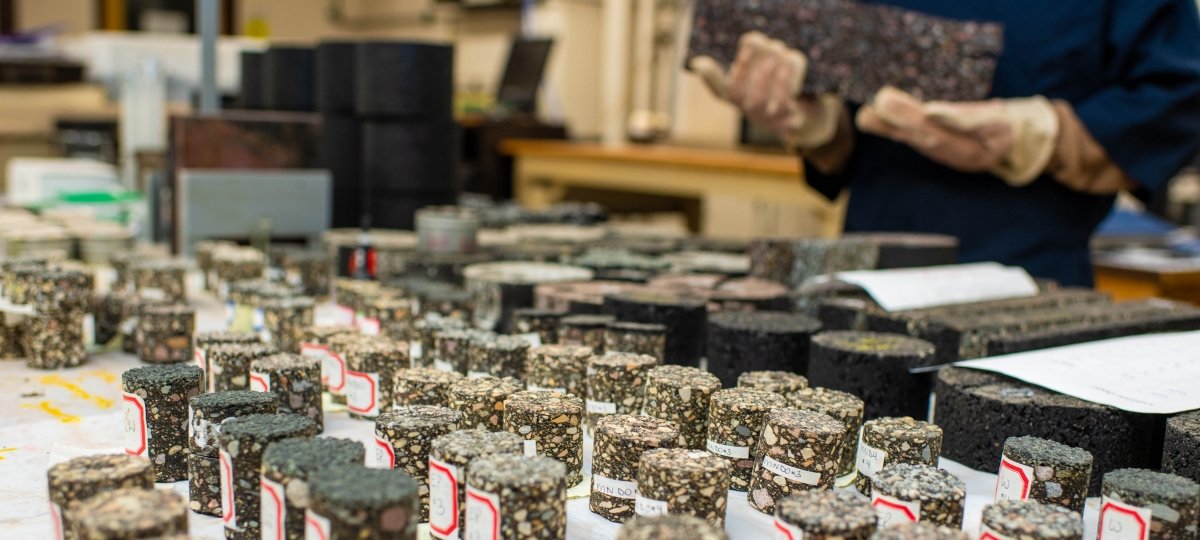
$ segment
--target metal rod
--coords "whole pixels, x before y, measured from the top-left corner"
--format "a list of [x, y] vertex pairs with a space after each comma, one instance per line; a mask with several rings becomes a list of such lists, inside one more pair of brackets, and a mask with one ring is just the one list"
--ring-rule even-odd
[[198, 0], [196, 4], [196, 12], [197, 28], [200, 40], [201, 68], [201, 79], [199, 101], [199, 112], [203, 115], [212, 115], [219, 112], [219, 97], [216, 81], [216, 44], [219, 20], [219, 0]]

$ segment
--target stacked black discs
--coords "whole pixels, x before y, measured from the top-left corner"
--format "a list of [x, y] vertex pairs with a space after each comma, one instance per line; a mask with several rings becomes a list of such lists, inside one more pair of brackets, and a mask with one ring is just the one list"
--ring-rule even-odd
[[336, 113], [341, 116], [353, 116], [355, 106], [355, 57], [357, 44], [349, 41], [322, 41], [315, 48], [315, 98], [317, 109], [324, 114]]
[[459, 131], [452, 117], [453, 75], [453, 47], [448, 45], [408, 42], [371, 41], [357, 44], [354, 71], [355, 108], [362, 125], [362, 162], [366, 193], [364, 209], [371, 214], [374, 225], [391, 228], [413, 229], [415, 210], [425, 206], [452, 203], [456, 195]]
[[725, 386], [735, 386], [739, 375], [745, 371], [766, 370], [778, 370], [804, 374], [808, 368], [808, 353], [811, 336], [821, 328], [819, 322], [806, 316], [772, 312], [722, 312], [713, 314], [708, 320], [707, 341], [708, 369], [718, 377]]
[[240, 57], [240, 88], [239, 107], [248, 110], [264, 109], [263, 68], [265, 53], [260, 51], [242, 51]]
[[928, 412], [931, 375], [910, 374], [909, 369], [930, 365], [936, 351], [931, 343], [902, 335], [867, 332], [826, 332], [812, 338], [808, 372], [812, 385], [845, 391], [860, 396], [866, 403], [865, 417], [869, 419], [888, 416], [909, 416], [925, 418]]
[[315, 72], [313, 48], [301, 46], [271, 46], [266, 52], [262, 63], [263, 75], [262, 88], [265, 108], [271, 110], [309, 112], [314, 110], [314, 78]]
[[319, 160], [322, 167], [329, 170], [332, 178], [332, 227], [356, 227], [361, 225], [363, 197], [361, 137], [361, 124], [354, 112], [355, 60], [356, 44], [351, 42], [321, 42], [316, 49], [316, 105], [323, 118], [319, 153]]

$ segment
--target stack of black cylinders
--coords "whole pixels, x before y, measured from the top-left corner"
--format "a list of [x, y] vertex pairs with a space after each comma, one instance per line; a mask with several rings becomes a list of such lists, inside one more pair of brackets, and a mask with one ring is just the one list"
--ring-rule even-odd
[[317, 45], [315, 53], [316, 65], [316, 85], [315, 92], [316, 106], [322, 117], [322, 127], [319, 156], [321, 166], [329, 170], [332, 178], [332, 227], [359, 227], [362, 223], [364, 188], [362, 177], [361, 124], [355, 113], [355, 69], [356, 43], [346, 41], [326, 41]]
[[364, 210], [370, 213], [373, 225], [388, 228], [413, 229], [415, 210], [425, 206], [454, 203], [458, 190], [459, 128], [453, 117], [453, 46], [414, 42], [370, 41], [357, 44], [354, 67], [355, 111], [361, 123], [362, 171], [364, 186]]
[[265, 53], [261, 51], [242, 51], [240, 55], [240, 93], [238, 104], [241, 109], [252, 110], [260, 110], [265, 108], [265, 100], [263, 84], [264, 80], [263, 64]]
[[315, 55], [313, 47], [301, 46], [273, 46], [266, 51], [262, 64], [263, 76], [262, 86], [264, 97], [264, 107], [270, 110], [304, 112], [311, 112], [315, 110], [314, 88], [315, 90]]

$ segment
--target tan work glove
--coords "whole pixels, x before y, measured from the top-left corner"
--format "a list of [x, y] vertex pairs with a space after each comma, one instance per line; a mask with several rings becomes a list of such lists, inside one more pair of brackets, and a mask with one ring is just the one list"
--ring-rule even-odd
[[841, 98], [831, 94], [814, 97], [801, 97], [800, 92], [803, 87], [808, 61], [804, 54], [758, 32], [750, 32], [741, 36], [737, 56], [727, 73], [712, 57], [702, 56], [691, 59], [690, 66], [716, 96], [734, 104], [753, 122], [773, 130], [791, 148], [802, 151], [816, 149], [833, 141], [844, 107]]
[[932, 160], [963, 172], [991, 172], [1015, 187], [1028, 185], [1044, 172], [1054, 154], [1060, 127], [1058, 116], [1050, 101], [1041, 96], [1013, 99], [996, 99], [972, 102], [923, 102], [897, 88], [885, 87], [878, 92], [870, 104], [863, 105], [855, 120], [860, 130], [888, 138], [908, 145]]

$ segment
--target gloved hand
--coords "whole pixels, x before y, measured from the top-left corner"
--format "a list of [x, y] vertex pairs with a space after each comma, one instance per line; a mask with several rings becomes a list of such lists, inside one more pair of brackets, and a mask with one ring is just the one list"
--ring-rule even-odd
[[997, 99], [973, 102], [923, 102], [895, 88], [885, 87], [878, 92], [872, 102], [861, 107], [855, 120], [860, 130], [888, 138], [908, 145], [932, 160], [964, 172], [991, 172], [1015, 187], [1026, 186], [1044, 172], [1053, 157], [1060, 128], [1059, 119], [1050, 101], [1041, 96], [1013, 99]]
[[801, 97], [800, 92], [803, 87], [808, 61], [804, 54], [758, 32], [750, 32], [741, 36], [736, 59], [726, 73], [711, 57], [702, 56], [691, 59], [690, 66], [716, 96], [734, 104], [752, 121], [776, 132], [789, 147], [802, 151], [818, 148], [833, 140], [844, 108], [841, 98], [832, 94], [815, 97]]

